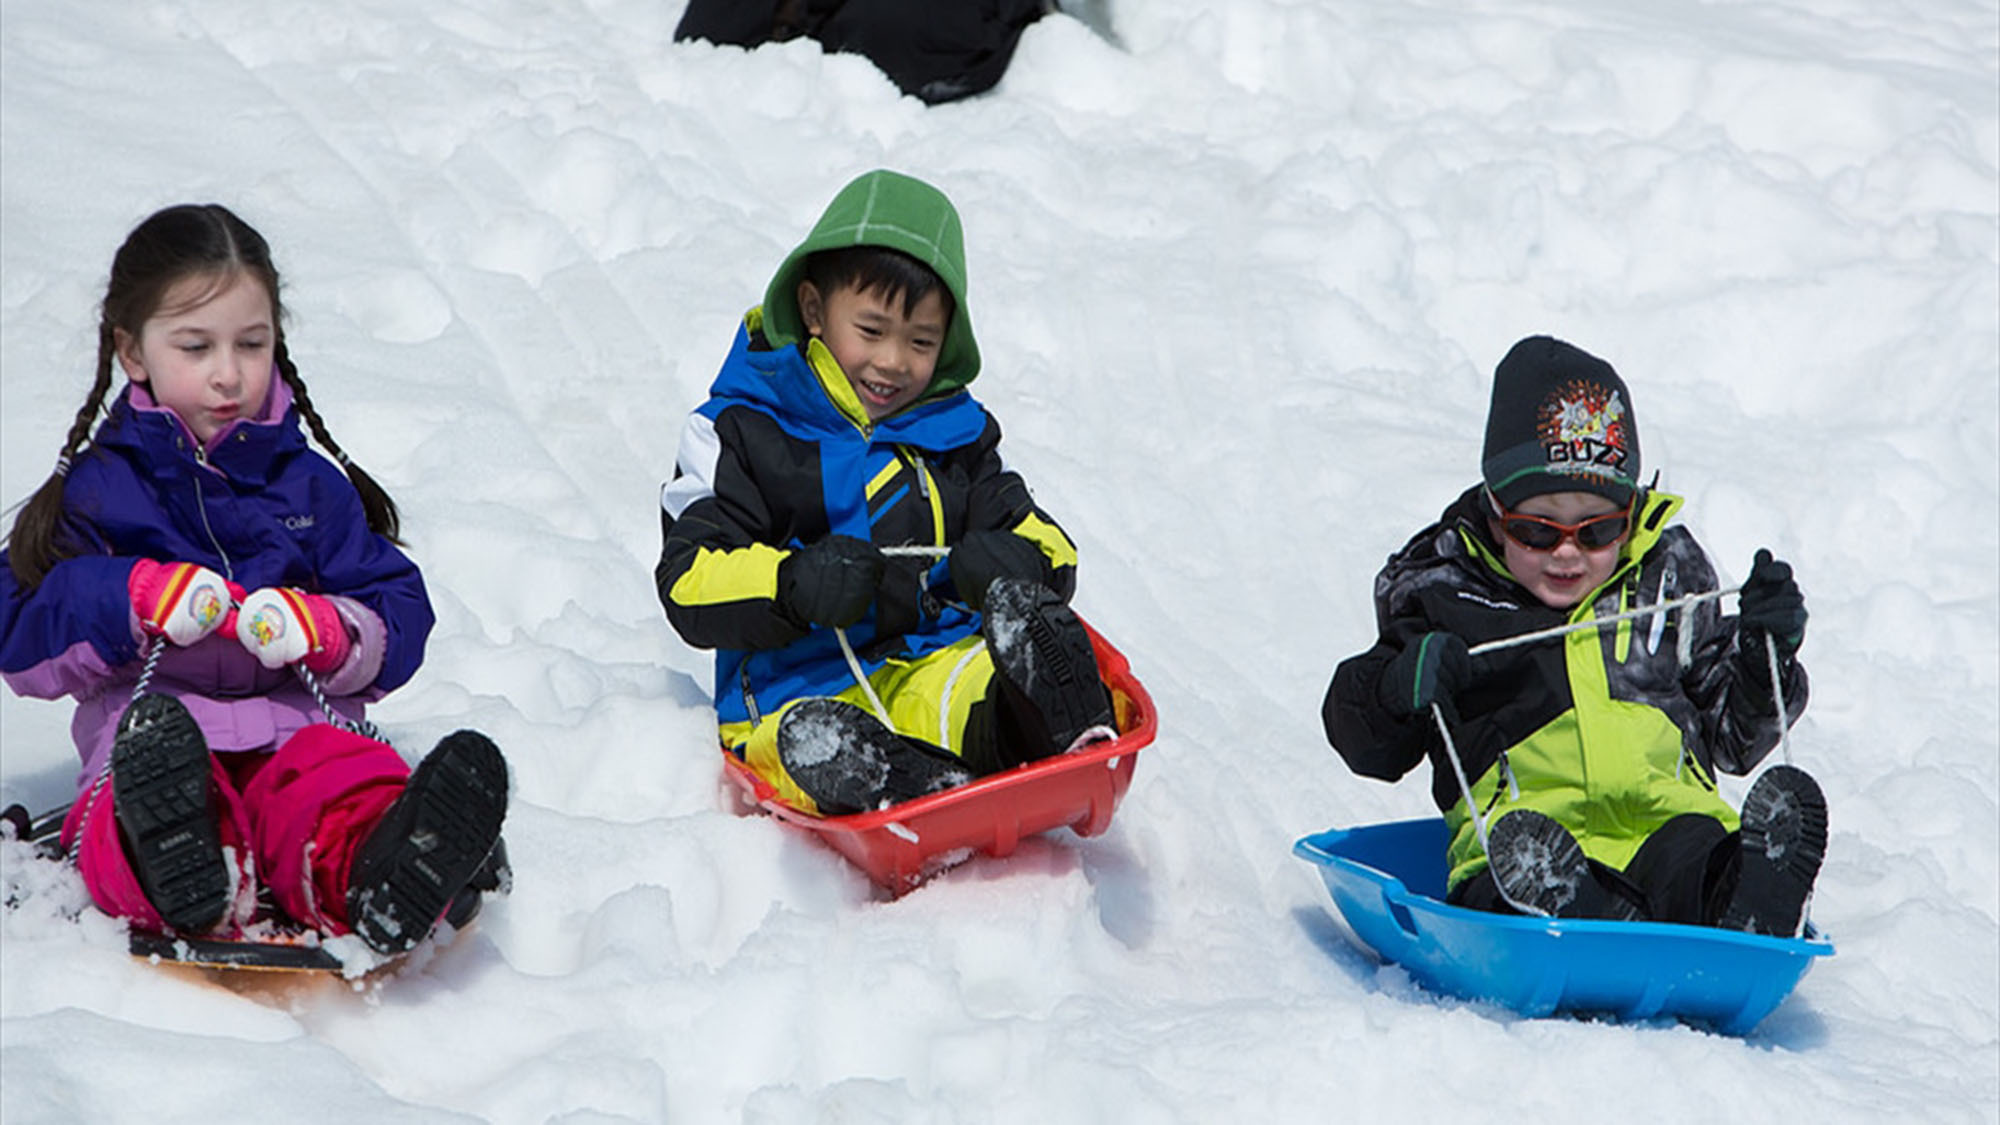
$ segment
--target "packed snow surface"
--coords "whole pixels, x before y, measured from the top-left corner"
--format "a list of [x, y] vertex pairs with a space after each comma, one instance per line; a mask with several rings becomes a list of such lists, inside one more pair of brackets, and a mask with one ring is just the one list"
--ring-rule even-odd
[[[1111, 0], [1108, 36], [1066, 16], [1035, 24], [994, 93], [934, 109], [902, 96], [865, 61], [797, 41], [750, 51], [671, 41], [681, 5], [632, 0], [3, 2], [0, 30], [0, 503], [17, 503], [46, 477], [88, 385], [109, 257], [137, 220], [175, 201], [224, 201], [269, 236], [285, 274], [291, 348], [337, 438], [396, 495], [440, 618], [423, 671], [375, 713], [410, 757], [462, 726], [489, 732], [510, 759], [515, 890], [454, 942], [366, 980], [204, 974], [136, 963], [66, 870], [0, 845], [8, 909], [0, 935], [0, 1119], [39, 1122], [267, 1120], [1157, 1122], [1530, 1119], [1664, 1121], [1993, 1121], [2000, 1116], [2000, 54], [2000, 11], [1987, 0], [1478, 1]], [[1492, 366], [1517, 338], [1546, 331], [1610, 359], [1630, 383], [1645, 456], [1732, 584], [1763, 545], [1795, 564], [1809, 600], [1813, 699], [1792, 748], [1829, 794], [1833, 835], [1813, 914], [1838, 947], [1747, 1040], [1677, 1025], [1535, 1020], [1429, 995], [1351, 946], [1294, 839], [1330, 827], [1430, 815], [1426, 780], [1358, 780], [1327, 747], [1317, 709], [1335, 663], [1372, 641], [1371, 578], [1384, 557], [1474, 479]], [[1006, 453], [1081, 546], [1080, 611], [1129, 655], [1162, 720], [1109, 833], [1036, 837], [1007, 859], [974, 859], [894, 902], [805, 834], [737, 807], [715, 757], [709, 657], [680, 643], [656, 603], [657, 491], [743, 312], [840, 184], [878, 165], [934, 180], [963, 211], [984, 369], [974, 389], [1006, 425]], [[0, 798], [45, 810], [73, 795], [67, 707], [6, 697]]]

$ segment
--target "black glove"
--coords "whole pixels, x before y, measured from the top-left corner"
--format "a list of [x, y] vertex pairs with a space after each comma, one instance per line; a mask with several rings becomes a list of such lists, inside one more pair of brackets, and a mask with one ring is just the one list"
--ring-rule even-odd
[[950, 550], [947, 560], [952, 581], [962, 601], [976, 611], [982, 611], [988, 587], [998, 578], [1019, 578], [1045, 585], [1051, 584], [1053, 572], [1046, 555], [1032, 542], [1009, 531], [981, 530], [968, 533]]
[[863, 619], [873, 601], [886, 569], [886, 558], [874, 544], [846, 535], [833, 535], [794, 551], [778, 565], [777, 600], [783, 611], [801, 624], [845, 628]]
[[1472, 668], [1468, 647], [1462, 638], [1449, 632], [1434, 631], [1416, 638], [1384, 668], [1378, 691], [1381, 704], [1393, 715], [1406, 717], [1424, 714], [1433, 702], [1447, 703], [1471, 682]]
[[1788, 564], [1775, 560], [1768, 549], [1760, 549], [1755, 556], [1750, 574], [1742, 586], [1739, 597], [1739, 648], [1760, 670], [1766, 665], [1762, 635], [1768, 635], [1775, 640], [1780, 660], [1790, 660], [1801, 645], [1808, 616], [1803, 597]]

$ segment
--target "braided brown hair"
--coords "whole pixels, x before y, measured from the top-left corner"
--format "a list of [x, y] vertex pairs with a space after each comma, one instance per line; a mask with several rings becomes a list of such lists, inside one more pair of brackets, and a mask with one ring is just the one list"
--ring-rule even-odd
[[353, 462], [333, 438], [313, 404], [307, 386], [290, 357], [281, 332], [277, 339], [274, 356], [280, 376], [293, 393], [295, 404], [317, 442], [332, 454], [360, 495], [369, 528], [401, 546], [399, 512], [393, 501], [379, 484], [357, 464]]
[[219, 204], [183, 204], [159, 210], [135, 227], [116, 253], [101, 310], [95, 379], [67, 434], [53, 474], [22, 504], [7, 538], [9, 565], [22, 587], [35, 588], [57, 562], [88, 551], [89, 534], [63, 506], [64, 480], [73, 461], [85, 450], [93, 427], [110, 393], [118, 334], [138, 337], [171, 289], [186, 278], [209, 275], [221, 280], [240, 272], [256, 276], [270, 297], [276, 331], [275, 362], [314, 438], [335, 457], [360, 495], [369, 528], [399, 544], [399, 512], [387, 493], [335, 443], [317, 412], [284, 343], [279, 279], [265, 238], [232, 212]]

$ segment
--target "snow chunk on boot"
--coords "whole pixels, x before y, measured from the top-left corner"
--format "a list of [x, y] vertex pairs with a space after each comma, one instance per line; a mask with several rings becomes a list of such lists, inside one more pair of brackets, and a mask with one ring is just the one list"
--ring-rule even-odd
[[1728, 905], [1717, 924], [1724, 928], [1790, 938], [1798, 934], [1804, 921], [1809, 897], [1826, 850], [1828, 831], [1827, 804], [1814, 778], [1796, 767], [1780, 764], [1762, 773], [1746, 797], [1741, 816], [1741, 858], [1739, 880]]
[[1571, 916], [1589, 878], [1586, 858], [1574, 836], [1556, 820], [1534, 810], [1518, 809], [1499, 817], [1488, 833], [1488, 857], [1493, 877], [1504, 899], [1523, 913], [1552, 917]]
[[1046, 747], [1024, 748], [1023, 761], [1071, 749], [1083, 735], [1097, 727], [1116, 729], [1110, 696], [1102, 681], [1086, 628], [1059, 594], [1040, 583], [1005, 578], [994, 580], [986, 594], [983, 629], [994, 664], [1012, 701], [1031, 711], [1046, 735]]
[[826, 816], [848, 815], [919, 797], [970, 782], [972, 774], [947, 752], [898, 734], [857, 706], [829, 698], [812, 698], [797, 703], [783, 714], [777, 736], [778, 757], [787, 774]]

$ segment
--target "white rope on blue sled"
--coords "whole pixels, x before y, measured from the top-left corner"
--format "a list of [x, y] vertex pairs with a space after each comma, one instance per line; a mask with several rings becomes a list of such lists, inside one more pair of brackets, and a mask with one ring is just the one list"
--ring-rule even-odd
[[[1638, 618], [1664, 614], [1739, 593], [1741, 587], [1695, 593], [1668, 602], [1494, 640], [1470, 648], [1467, 653], [1474, 656], [1523, 645]], [[1481, 852], [1490, 854], [1487, 818], [1475, 799], [1439, 702], [1433, 700], [1430, 706], [1446, 755], [1473, 822]], [[1789, 766], [1792, 760], [1789, 732], [1789, 719], [1783, 695], [1776, 641], [1767, 631], [1764, 639], [1770, 683], [1779, 727], [1783, 762]], [[1514, 900], [1496, 878], [1494, 885], [1503, 899], [1523, 913], [1548, 917], [1547, 912]]]

